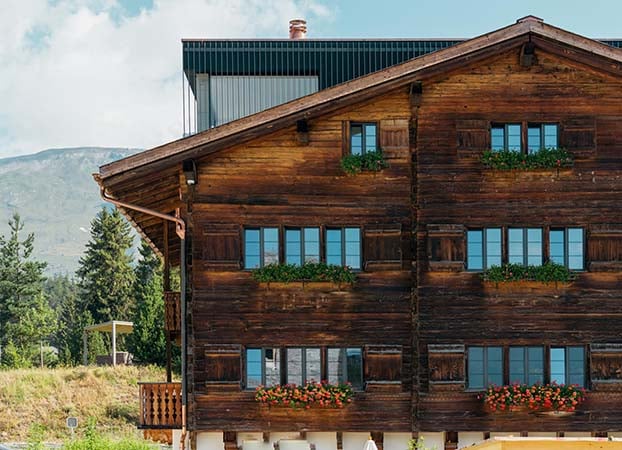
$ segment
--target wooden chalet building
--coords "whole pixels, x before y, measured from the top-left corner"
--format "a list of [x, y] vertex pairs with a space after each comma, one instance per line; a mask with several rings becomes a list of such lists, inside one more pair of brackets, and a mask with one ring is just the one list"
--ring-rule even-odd
[[[430, 447], [454, 449], [495, 436], [622, 436], [622, 50], [566, 31], [529, 16], [512, 25], [314, 93], [101, 167], [95, 177], [105, 197], [113, 201], [170, 266], [181, 266], [182, 293], [167, 293], [167, 328], [183, 352], [183, 383], [142, 384], [142, 428], [174, 428], [176, 445], [183, 434], [196, 449], [270, 448], [286, 439], [304, 440], [319, 450], [360, 450], [370, 433], [383, 450], [405, 450], [411, 436], [422, 436]], [[527, 412], [490, 412], [477, 397], [490, 384], [554, 382], [584, 386], [587, 399], [571, 414], [543, 415]], [[355, 391], [352, 402], [341, 408], [269, 406], [255, 401], [255, 386], [301, 382], [307, 379], [352, 382]], [[308, 260], [348, 266], [356, 273], [354, 283], [261, 283], [254, 278], [253, 270], [274, 263], [300, 263]], [[567, 149], [574, 163], [527, 170], [503, 170], [483, 164], [482, 155], [489, 149], [527, 155], [542, 147]], [[482, 274], [489, 267], [508, 263], [539, 266], [552, 261], [572, 271], [569, 282], [483, 281]], [[347, 175], [340, 166], [344, 155], [369, 153], [381, 148], [387, 164], [382, 170]]]

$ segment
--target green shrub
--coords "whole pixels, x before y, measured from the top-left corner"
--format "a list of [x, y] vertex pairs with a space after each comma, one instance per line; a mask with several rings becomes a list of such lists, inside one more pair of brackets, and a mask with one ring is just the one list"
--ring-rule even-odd
[[572, 167], [574, 162], [572, 154], [566, 150], [561, 148], [544, 148], [535, 152], [526, 154], [518, 151], [503, 150], [499, 151], [488, 150], [483, 153], [482, 161], [486, 167], [497, 170], [524, 170], [554, 168], [559, 168]]
[[87, 421], [87, 425], [83, 438], [65, 442], [63, 446], [63, 450], [153, 450], [159, 447], [147, 441], [136, 439], [124, 439], [116, 441], [101, 435], [96, 428], [96, 421], [92, 418]]
[[525, 280], [547, 282], [567, 282], [574, 279], [574, 274], [566, 267], [557, 263], [548, 262], [541, 266], [525, 266], [518, 264], [505, 264], [501, 266], [493, 266], [483, 272], [481, 276], [484, 281], [499, 282], [503, 282]]
[[351, 154], [343, 157], [341, 161], [341, 167], [347, 174], [352, 175], [365, 171], [379, 171], [388, 166], [384, 158], [383, 152], [379, 149], [376, 151], [369, 151], [362, 155], [355, 155]]
[[137, 423], [138, 419], [138, 413], [137, 406], [132, 403], [115, 403], [113, 404], [109, 404], [106, 408], [106, 415], [113, 419], [121, 419], [127, 422], [133, 423]]
[[279, 282], [308, 281], [326, 281], [338, 283], [353, 283], [355, 280], [355, 275], [349, 267], [345, 267], [334, 265], [330, 265], [323, 263], [306, 263], [301, 266], [290, 264], [270, 264], [255, 270], [252, 273], [254, 279], [259, 282]]

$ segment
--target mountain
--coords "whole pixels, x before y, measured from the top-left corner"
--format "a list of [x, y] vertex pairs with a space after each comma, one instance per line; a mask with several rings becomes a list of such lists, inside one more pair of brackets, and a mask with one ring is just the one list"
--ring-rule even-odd
[[0, 159], [0, 235], [8, 235], [8, 221], [15, 211], [19, 213], [25, 224], [24, 231], [35, 233], [35, 258], [48, 263], [47, 273], [74, 273], [89, 237], [90, 223], [102, 205], [107, 204], [100, 197], [98, 187], [92, 177], [92, 173], [97, 172], [100, 165], [129, 156], [141, 150], [137, 149], [82, 147], [81, 148], [53, 149], [30, 155]]

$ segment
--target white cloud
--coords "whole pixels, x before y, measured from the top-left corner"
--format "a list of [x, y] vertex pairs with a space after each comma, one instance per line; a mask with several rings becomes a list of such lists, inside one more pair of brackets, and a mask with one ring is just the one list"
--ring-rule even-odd
[[180, 137], [182, 130], [181, 77], [181, 38], [286, 37], [288, 20], [295, 17], [316, 18], [329, 16], [329, 9], [321, 1], [307, 0], [165, 0], [155, 1], [152, 8], [132, 17], [120, 15], [122, 9], [116, 0], [0, 0], [0, 157], [29, 153], [47, 148], [95, 145], [101, 146], [150, 147]]

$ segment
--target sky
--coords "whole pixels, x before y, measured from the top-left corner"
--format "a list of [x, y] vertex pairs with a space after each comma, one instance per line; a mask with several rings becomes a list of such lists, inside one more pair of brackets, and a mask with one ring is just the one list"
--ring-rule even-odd
[[549, 23], [589, 37], [604, 38], [622, 38], [622, 2], [618, 0], [450, 0], [162, 0], [0, 0], [0, 158], [32, 153], [51, 148], [97, 146], [149, 148], [182, 137], [182, 107], [181, 38], [286, 38], [289, 18], [307, 18], [310, 38], [469, 38], [505, 26], [528, 14], [537, 15]]

